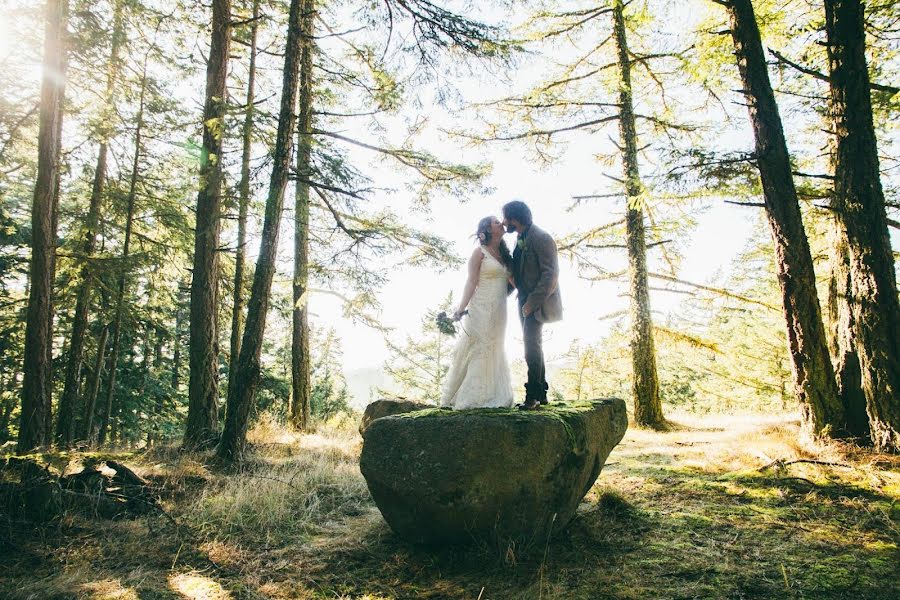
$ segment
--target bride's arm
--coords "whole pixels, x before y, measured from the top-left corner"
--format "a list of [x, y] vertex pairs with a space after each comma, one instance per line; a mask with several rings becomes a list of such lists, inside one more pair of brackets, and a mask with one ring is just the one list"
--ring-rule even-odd
[[464, 312], [476, 289], [479, 277], [481, 264], [485, 256], [479, 247], [476, 247], [471, 256], [468, 262], [468, 276], [460, 303], [455, 316], [458, 317]]

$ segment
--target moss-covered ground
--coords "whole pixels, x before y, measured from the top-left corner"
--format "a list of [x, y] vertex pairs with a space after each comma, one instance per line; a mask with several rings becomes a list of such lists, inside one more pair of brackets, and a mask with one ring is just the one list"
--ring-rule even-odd
[[[72, 514], [42, 526], [0, 518], [0, 598], [238, 599], [243, 598], [465, 598], [478, 599], [723, 598], [900, 599], [900, 457], [804, 441], [793, 416], [705, 418], [674, 415], [668, 432], [628, 430], [570, 527], [547, 545], [523, 555], [518, 549], [491, 550], [477, 546], [429, 549], [409, 545], [393, 536], [370, 500], [357, 466], [360, 441], [351, 424], [301, 437], [269, 427], [255, 430], [256, 454], [240, 474], [217, 472], [203, 456], [183, 456], [169, 449], [115, 456], [160, 486], [165, 508], [178, 524], [177, 528], [163, 514], [122, 521], [101, 521]], [[78, 463], [78, 455], [49, 457], [58, 467]]]

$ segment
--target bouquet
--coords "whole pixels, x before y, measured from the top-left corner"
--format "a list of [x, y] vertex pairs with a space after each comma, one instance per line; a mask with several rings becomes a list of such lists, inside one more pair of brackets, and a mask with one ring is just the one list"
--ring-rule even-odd
[[[436, 324], [439, 331], [443, 334], [452, 336], [456, 335], [456, 328], [455, 323], [458, 319], [447, 315], [446, 311], [442, 311], [436, 315]], [[468, 313], [468, 311], [464, 311], [460, 316], [460, 317]]]

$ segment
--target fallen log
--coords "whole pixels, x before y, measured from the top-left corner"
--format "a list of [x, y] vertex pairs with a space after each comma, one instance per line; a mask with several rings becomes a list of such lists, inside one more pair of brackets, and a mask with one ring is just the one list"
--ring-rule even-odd
[[4, 512], [14, 517], [37, 521], [49, 521], [71, 512], [108, 519], [133, 518], [155, 511], [164, 512], [159, 505], [159, 496], [152, 484], [121, 463], [110, 460], [103, 462], [89, 462], [79, 471], [66, 475], [57, 474], [31, 458], [15, 458], [0, 467], [0, 476], [5, 480], [0, 488], [0, 513]]

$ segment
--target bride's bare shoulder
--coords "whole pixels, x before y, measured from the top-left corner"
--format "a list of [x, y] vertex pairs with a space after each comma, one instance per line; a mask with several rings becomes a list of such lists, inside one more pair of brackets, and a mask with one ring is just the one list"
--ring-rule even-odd
[[468, 262], [468, 268], [470, 277], [477, 278], [481, 269], [481, 264], [484, 258], [484, 254], [482, 251], [481, 246], [477, 246], [474, 250]]

